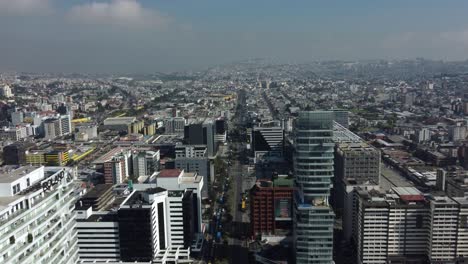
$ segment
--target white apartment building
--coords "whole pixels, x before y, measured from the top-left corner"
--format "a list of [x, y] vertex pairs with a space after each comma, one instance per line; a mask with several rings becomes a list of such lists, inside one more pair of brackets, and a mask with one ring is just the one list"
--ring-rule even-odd
[[[192, 229], [187, 228], [191, 218], [190, 211], [193, 201], [190, 196], [193, 192], [189, 190], [179, 191], [171, 191], [146, 184], [144, 189], [142, 184], [139, 190], [134, 190], [128, 193], [128, 188], [119, 195], [118, 187], [114, 189], [105, 189], [96, 192], [90, 196], [91, 192], [84, 196], [78, 201], [75, 211], [77, 215], [78, 251], [80, 263], [115, 263], [124, 262], [141, 263], [151, 261], [162, 264], [173, 263], [192, 263], [190, 256], [190, 248], [184, 245], [190, 237], [186, 237]], [[112, 199], [107, 195], [111, 193]]]
[[184, 134], [184, 132], [185, 126], [187, 122], [185, 118], [181, 117], [175, 117], [171, 118], [168, 118], [163, 121], [165, 129], [165, 133], [170, 134]]
[[5, 166], [1, 168], [0, 175], [0, 263], [29, 263], [33, 264], [66, 263], [74, 263], [78, 260], [76, 232], [74, 228], [76, 223], [74, 215], [72, 211], [75, 200], [75, 190], [73, 182], [75, 175], [73, 169], [58, 167], [40, 167], [26, 166], [17, 168]]
[[133, 170], [132, 175], [136, 178], [143, 176], [150, 176], [159, 169], [160, 154], [159, 150], [155, 151], [143, 150], [133, 150], [132, 153]]
[[21, 127], [5, 127], [1, 129], [0, 130], [0, 140], [3, 141], [18, 141], [22, 139], [23, 138], [27, 137], [27, 134], [26, 129], [22, 129]]
[[[194, 193], [194, 197], [197, 199], [196, 204], [197, 215], [198, 215], [196, 222], [197, 222], [197, 232], [201, 232], [202, 228], [202, 214], [201, 205], [202, 193], [204, 186], [203, 181], [203, 176], [201, 176], [196, 173], [191, 172], [191, 173], [176, 169], [167, 169], [161, 171], [157, 174], [155, 184], [159, 187], [166, 189], [169, 191], [181, 191], [190, 190]], [[140, 186], [147, 186], [147, 184], [140, 184], [136, 185], [134, 189], [141, 188]]]
[[[114, 215], [109, 215], [107, 211], [103, 213], [97, 212], [92, 212], [92, 208], [90, 207], [86, 210], [86, 214], [77, 214], [77, 226], [76, 224], [79, 251], [78, 253], [80, 261], [85, 262], [93, 262], [98, 259], [104, 259], [112, 261], [119, 261], [120, 257], [118, 227], [118, 222], [115, 221]], [[87, 221], [80, 221], [84, 219]]]
[[463, 125], [453, 125], [455, 126], [451, 126], [448, 128], [449, 138], [452, 141], [462, 141], [466, 139], [467, 135], [467, 127]]
[[354, 240], [357, 246], [357, 257], [358, 263], [375, 264], [383, 264], [397, 262], [413, 261], [417, 263], [427, 261], [438, 263], [455, 263], [457, 259], [466, 256], [468, 251], [468, 200], [464, 198], [450, 198], [446, 196], [436, 196], [422, 193], [414, 187], [394, 187], [391, 193], [382, 193], [375, 190], [367, 191], [360, 189], [356, 190], [357, 214], [353, 232]]
[[72, 131], [71, 119], [70, 115], [59, 115], [59, 116], [52, 118], [47, 119], [43, 122], [44, 128], [44, 135], [46, 139], [53, 139], [57, 137], [70, 134]]
[[0, 95], [6, 97], [4, 98], [9, 98], [13, 97], [12, 89], [11, 89], [9, 85], [3, 85], [1, 89], [0, 90]]

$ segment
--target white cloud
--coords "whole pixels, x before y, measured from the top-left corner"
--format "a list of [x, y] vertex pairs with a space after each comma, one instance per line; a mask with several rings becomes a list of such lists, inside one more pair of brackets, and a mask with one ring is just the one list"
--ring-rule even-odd
[[164, 28], [171, 22], [169, 17], [153, 9], [145, 8], [136, 0], [112, 0], [105, 2], [95, 2], [74, 6], [68, 14], [69, 18], [76, 22], [88, 24], [95, 24], [114, 25], [132, 27], [149, 27]]
[[42, 15], [51, 14], [52, 10], [51, 0], [0, 0], [0, 14], [5, 15]]

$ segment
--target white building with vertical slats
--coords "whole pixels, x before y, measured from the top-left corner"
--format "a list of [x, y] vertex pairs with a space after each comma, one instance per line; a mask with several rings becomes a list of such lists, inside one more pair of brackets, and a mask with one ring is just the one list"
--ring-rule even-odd
[[75, 190], [73, 182], [75, 174], [71, 168], [53, 167], [41, 167], [26, 166], [17, 168], [2, 167], [0, 173], [0, 263], [31, 263], [35, 264], [64, 263], [74, 263], [78, 260], [76, 232], [74, 228], [76, 223], [73, 211], [75, 199]]
[[119, 261], [120, 259], [118, 224], [116, 214], [111, 214], [107, 211], [103, 212], [93, 212], [92, 207], [88, 207], [85, 211], [77, 211], [77, 226], [76, 224], [79, 253], [79, 257], [82, 262], [91, 262], [100, 260], [113, 261]]
[[467, 256], [468, 250], [468, 198], [451, 198], [447, 196], [439, 195], [424, 194], [413, 187], [394, 187], [391, 193], [382, 193], [375, 190], [367, 191], [360, 189], [355, 190], [357, 194], [356, 205], [357, 211], [353, 235], [357, 248], [357, 255], [358, 263], [374, 264], [399, 263], [427, 263], [453, 263]]

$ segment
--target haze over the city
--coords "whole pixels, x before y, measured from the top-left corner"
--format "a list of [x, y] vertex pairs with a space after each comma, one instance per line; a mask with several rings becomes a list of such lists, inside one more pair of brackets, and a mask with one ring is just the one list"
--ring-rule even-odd
[[395, 59], [423, 57], [429, 59], [464, 60], [468, 58], [468, 2], [456, 1], [289, 1], [181, 1], [111, 0], [70, 1], [48, 0], [0, 0], [0, 70], [43, 72], [136, 72], [173, 71], [204, 68], [212, 65], [251, 58], [268, 58], [284, 62], [304, 62], [316, 60]]

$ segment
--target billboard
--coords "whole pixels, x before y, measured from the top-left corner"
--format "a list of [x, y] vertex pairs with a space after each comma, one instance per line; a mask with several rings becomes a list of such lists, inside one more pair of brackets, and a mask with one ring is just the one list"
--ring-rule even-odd
[[292, 203], [290, 198], [281, 198], [275, 200], [275, 220], [280, 221], [290, 221], [292, 218]]

